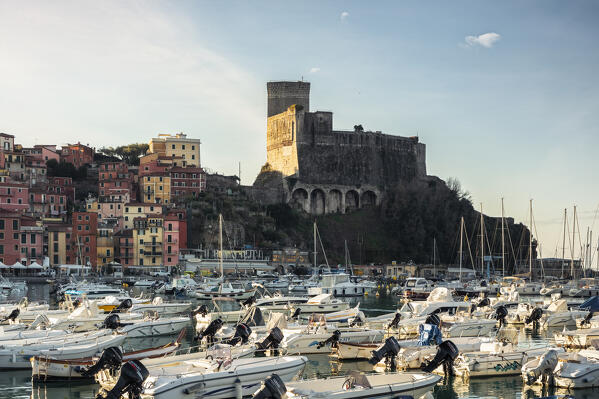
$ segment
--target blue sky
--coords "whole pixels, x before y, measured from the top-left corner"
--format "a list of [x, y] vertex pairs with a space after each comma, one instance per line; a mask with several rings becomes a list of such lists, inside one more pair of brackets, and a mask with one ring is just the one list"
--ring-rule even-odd
[[457, 177], [489, 214], [499, 215], [500, 197], [505, 197], [507, 213], [525, 222], [529, 201], [532, 197], [544, 257], [553, 255], [560, 238], [562, 208], [579, 204], [582, 240], [592, 224], [599, 239], [599, 222], [593, 223], [599, 195], [594, 179], [599, 140], [598, 124], [599, 3], [544, 1], [385, 2], [321, 1], [295, 2], [181, 2], [22, 2], [0, 1], [0, 130], [14, 134], [22, 144], [82, 142], [98, 146], [145, 142], [158, 133], [182, 131], [202, 139], [203, 165], [212, 170], [233, 174], [241, 160], [243, 182], [250, 184], [265, 161], [266, 81], [304, 78], [312, 83], [311, 109], [334, 110], [334, 128], [349, 128], [359, 123], [368, 129], [403, 135], [419, 135], [427, 145], [428, 172], [442, 178]]

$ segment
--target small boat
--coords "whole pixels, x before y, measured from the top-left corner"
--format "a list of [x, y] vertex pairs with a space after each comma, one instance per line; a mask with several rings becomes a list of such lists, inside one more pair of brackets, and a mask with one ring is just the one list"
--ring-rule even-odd
[[343, 399], [382, 398], [405, 397], [409, 396], [417, 398], [433, 390], [434, 386], [443, 378], [437, 374], [423, 373], [395, 372], [376, 374], [362, 374], [353, 370], [348, 376], [302, 380], [284, 384], [287, 393], [286, 397], [290, 399], [295, 398], [320, 398]]
[[[74, 379], [93, 378], [93, 375], [83, 375], [82, 372], [87, 369], [96, 364], [103, 356], [90, 357], [84, 358], [59, 360], [46, 356], [34, 356], [30, 359], [32, 370], [32, 376], [33, 380], [48, 381], [46, 380]], [[168, 344], [157, 347], [129, 352], [122, 354], [122, 363], [135, 359], [139, 360], [149, 358], [163, 358], [172, 354], [180, 347], [180, 343], [185, 333], [185, 329], [182, 329], [177, 340]]]
[[599, 340], [599, 328], [590, 328], [586, 329], [557, 332], [553, 334], [557, 346], [572, 349], [584, 349], [593, 346], [593, 341]]
[[332, 299], [332, 294], [328, 293], [329, 294], [324, 293], [313, 297], [309, 299], [306, 303], [302, 304], [298, 304], [294, 306], [294, 310], [300, 309], [301, 313], [305, 314], [320, 313], [328, 313], [341, 311], [349, 308], [349, 303], [336, 299]]
[[[171, 317], [167, 318], [157, 317], [147, 317], [141, 320], [134, 320], [133, 322], [120, 324], [117, 328], [116, 331], [127, 336], [128, 338], [149, 337], [170, 335], [176, 333], [190, 324], [191, 320], [189, 316], [183, 317]], [[119, 317], [115, 313], [113, 316]]]
[[288, 354], [305, 354], [330, 353], [336, 342], [367, 343], [378, 343], [384, 338], [384, 330], [370, 330], [362, 328], [355, 328], [351, 327], [343, 328], [339, 328], [333, 331], [329, 330], [326, 325], [314, 326], [309, 326], [301, 330], [283, 330], [284, 337], [281, 347], [285, 349]]
[[[249, 358], [202, 360], [198, 359], [181, 362], [174, 362], [157, 367], [147, 367], [149, 375], [143, 383], [142, 398], [147, 399], [151, 398], [160, 399], [179, 399], [185, 397], [209, 397], [213, 399], [233, 399], [237, 397], [240, 389], [241, 396], [252, 395], [260, 386], [261, 382], [275, 372], [279, 375], [284, 382], [288, 382], [302, 371], [307, 361], [306, 357], [296, 356], [283, 356], [281, 357]], [[115, 385], [113, 379], [110, 384], [102, 383], [103, 389], [111, 388]]]
[[547, 351], [533, 359], [532, 359], [522, 366], [522, 377], [527, 385], [542, 384], [570, 389], [599, 387], [599, 351], [595, 349], [575, 352], [560, 353], [554, 350]]
[[217, 285], [203, 289], [192, 290], [188, 290], [188, 295], [192, 296], [198, 299], [209, 300], [220, 297], [232, 298], [238, 300], [243, 300], [255, 295], [255, 288], [251, 289], [247, 289], [243, 287], [235, 287], [229, 282], [219, 282]]
[[142, 313], [150, 311], [152, 312], [156, 312], [161, 315], [165, 315], [182, 313], [190, 311], [192, 307], [192, 302], [164, 302], [163, 297], [155, 297], [151, 303], [140, 303], [134, 304], [129, 310], [130, 313]]

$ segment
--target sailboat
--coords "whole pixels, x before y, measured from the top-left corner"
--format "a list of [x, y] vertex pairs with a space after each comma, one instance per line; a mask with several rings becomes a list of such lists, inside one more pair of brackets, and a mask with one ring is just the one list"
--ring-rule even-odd
[[255, 288], [247, 289], [241, 285], [236, 287], [230, 282], [225, 281], [223, 262], [223, 238], [222, 234], [223, 230], [223, 219], [222, 214], [219, 214], [219, 259], [220, 279], [215, 285], [207, 286], [196, 290], [193, 296], [198, 299], [211, 300], [217, 298], [228, 298], [238, 300], [244, 300], [254, 295], [256, 290]]

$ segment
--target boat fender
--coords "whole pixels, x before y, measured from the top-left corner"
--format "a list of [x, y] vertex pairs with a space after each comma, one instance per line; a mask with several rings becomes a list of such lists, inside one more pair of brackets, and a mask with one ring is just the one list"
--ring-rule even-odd
[[439, 365], [443, 364], [445, 375], [454, 375], [453, 367], [453, 363], [459, 354], [459, 351], [456, 345], [452, 341], [448, 340], [443, 342], [439, 345], [436, 353], [434, 358], [426, 365], [421, 365], [421, 370], [427, 372], [431, 372], [436, 369]]
[[112, 389], [103, 397], [100, 393], [95, 399], [121, 399], [124, 395], [129, 394], [128, 398], [139, 398], [143, 389], [142, 385], [149, 375], [149, 372], [145, 366], [138, 360], [131, 360], [124, 364], [121, 369], [120, 377]]
[[276, 349], [284, 338], [283, 332], [277, 327], [273, 327], [270, 331], [269, 335], [261, 342], [256, 342], [257, 349], [262, 350], [266, 350], [271, 348]]
[[280, 377], [274, 372], [270, 377], [266, 378], [262, 384], [260, 389], [253, 394], [253, 399], [280, 399], [284, 396], [287, 391], [284, 383]]
[[330, 344], [331, 347], [337, 347], [337, 344], [339, 340], [341, 333], [339, 330], [335, 330], [332, 336], [327, 339], [327, 340], [319, 342], [316, 349], [320, 349], [325, 346]]
[[93, 365], [87, 369], [83, 369], [77, 370], [85, 377], [91, 377], [98, 373], [99, 371], [107, 369], [115, 371], [119, 369], [121, 366], [123, 358], [122, 357], [122, 352], [119, 347], [110, 347], [104, 350], [99, 360]]

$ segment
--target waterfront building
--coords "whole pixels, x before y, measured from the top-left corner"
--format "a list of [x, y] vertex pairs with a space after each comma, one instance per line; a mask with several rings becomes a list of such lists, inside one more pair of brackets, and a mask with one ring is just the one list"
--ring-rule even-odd
[[163, 245], [163, 220], [162, 215], [149, 215], [146, 217], [138, 217], [134, 219], [133, 236], [134, 265], [145, 266], [143, 265], [154, 266], [162, 265]]
[[98, 228], [97, 213], [89, 212], [73, 212], [72, 219], [72, 244], [75, 255], [75, 258], [78, 264], [85, 265], [97, 266], [97, 236], [96, 236]]
[[47, 252], [51, 265], [71, 264], [76, 261], [74, 254], [72, 243], [73, 226], [69, 224], [59, 223], [51, 223], [47, 222]]

